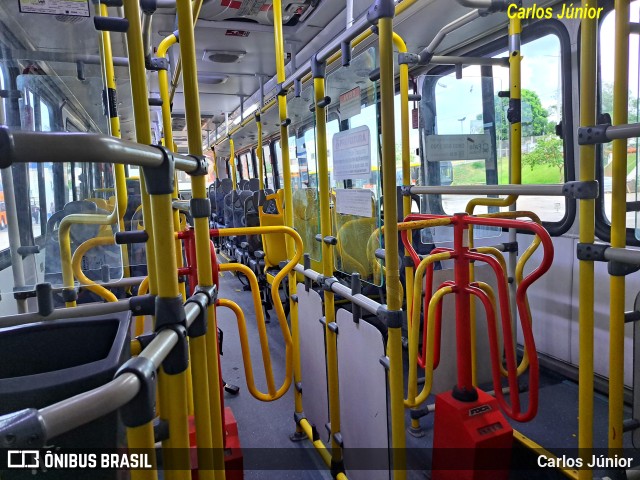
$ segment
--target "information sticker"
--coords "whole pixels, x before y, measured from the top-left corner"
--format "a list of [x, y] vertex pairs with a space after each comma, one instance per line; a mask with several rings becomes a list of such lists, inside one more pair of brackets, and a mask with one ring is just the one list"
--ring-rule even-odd
[[361, 90], [359, 86], [340, 95], [339, 100], [339, 105], [341, 117], [342, 120], [348, 119], [361, 113]]
[[340, 214], [356, 215], [357, 216], [371, 218], [373, 215], [372, 198], [372, 194], [371, 190], [365, 189], [336, 189], [336, 212]]
[[55, 15], [77, 16], [86, 17], [90, 16], [89, 4], [88, 0], [19, 0], [19, 10], [23, 13], [33, 13]]
[[371, 138], [368, 126], [364, 125], [359, 127], [335, 134], [332, 141], [333, 149], [333, 173], [336, 181], [341, 181], [351, 179], [369, 179], [371, 172]]
[[477, 160], [486, 160], [490, 158], [492, 154], [491, 139], [490, 134], [485, 134], [438, 135], [431, 135], [427, 137], [425, 150], [427, 161], [433, 161]]

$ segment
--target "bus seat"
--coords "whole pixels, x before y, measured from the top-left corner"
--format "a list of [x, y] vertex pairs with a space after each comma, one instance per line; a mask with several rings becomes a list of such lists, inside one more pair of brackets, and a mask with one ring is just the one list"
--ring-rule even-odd
[[[284, 191], [281, 189], [276, 193], [266, 196], [264, 204], [258, 209], [260, 226], [281, 226], [285, 225], [283, 203], [283, 197]], [[285, 234], [270, 234], [268, 235], [262, 235], [262, 242], [264, 254], [265, 266], [267, 270], [275, 268], [279, 268], [279, 264], [287, 259]]]
[[248, 187], [247, 189], [253, 192], [255, 192], [259, 191], [260, 187], [260, 183], [258, 178], [250, 178], [249, 181]]

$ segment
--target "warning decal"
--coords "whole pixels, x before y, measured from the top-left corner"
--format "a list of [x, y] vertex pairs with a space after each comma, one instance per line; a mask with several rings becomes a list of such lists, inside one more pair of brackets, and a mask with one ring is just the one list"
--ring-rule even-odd
[[62, 15], [86, 17], [90, 17], [88, 0], [19, 0], [19, 10], [23, 13], [33, 13], [55, 15]]

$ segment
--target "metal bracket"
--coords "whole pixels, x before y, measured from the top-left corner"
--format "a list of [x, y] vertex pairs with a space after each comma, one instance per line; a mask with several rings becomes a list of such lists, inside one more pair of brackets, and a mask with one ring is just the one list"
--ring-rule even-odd
[[211, 214], [211, 203], [209, 198], [192, 198], [190, 201], [190, 212], [193, 218], [209, 218]]
[[393, 18], [395, 14], [395, 4], [394, 0], [375, 0], [373, 4], [369, 8], [367, 12], [367, 20], [371, 25], [376, 24], [379, 19], [384, 18]]
[[291, 120], [290, 118], [286, 118], [285, 120], [280, 123], [281, 127], [287, 127], [291, 124]]
[[211, 295], [208, 288], [197, 286], [193, 295], [189, 298], [185, 304], [194, 303], [199, 307], [199, 312], [195, 320], [188, 328], [188, 335], [192, 338], [204, 336], [207, 332], [207, 309], [211, 302]]
[[599, 184], [595, 179], [590, 181], [570, 181], [565, 183], [562, 189], [564, 195], [574, 199], [597, 199], [599, 195]]
[[612, 125], [610, 124], [602, 124], [591, 126], [578, 128], [578, 145], [591, 145], [607, 143], [610, 141], [607, 137], [606, 133], [607, 129]]
[[402, 196], [411, 196], [411, 186], [409, 185], [403, 185], [401, 186], [400, 187], [400, 191]]
[[288, 90], [285, 88], [284, 87], [282, 83], [278, 83], [276, 86], [276, 88], [275, 92], [276, 96], [285, 96], [288, 94]]
[[507, 120], [512, 124], [517, 123], [521, 123], [521, 113], [522, 115], [521, 106], [521, 99], [513, 99], [513, 98], [509, 100], [509, 104], [507, 112]]
[[336, 334], [340, 333], [339, 332], [339, 328], [337, 323], [335, 322], [331, 322], [327, 324], [327, 328], [332, 332]]
[[5, 448], [36, 448], [44, 446], [47, 439], [45, 429], [38, 409], [34, 408], [29, 408], [19, 411], [10, 413], [0, 416], [0, 447]]
[[517, 241], [512, 241], [514, 242], [508, 242], [502, 243], [504, 253], [514, 253], [518, 254], [519, 250], [519, 246]]
[[148, 295], [142, 295], [131, 297], [129, 300], [129, 310], [135, 315], [155, 315], [155, 301], [156, 295], [146, 294]]
[[187, 173], [191, 176], [204, 176], [208, 174], [208, 164], [207, 157], [203, 155], [188, 155], [198, 163], [198, 165], [195, 169]]
[[174, 179], [175, 163], [173, 153], [165, 147], [154, 145], [152, 145], [163, 153], [163, 161], [159, 166], [153, 167], [143, 167], [146, 185], [149, 195], [168, 194], [172, 194], [174, 190]]
[[310, 65], [312, 76], [312, 78], [324, 78], [326, 74], [326, 61], [319, 61], [316, 53], [311, 57], [310, 61]]
[[54, 309], [53, 296], [52, 291], [52, 287], [50, 283], [40, 283], [35, 286], [38, 309], [38, 313], [43, 316], [47, 316], [53, 313]]
[[161, 98], [153, 97], [149, 97], [148, 99], [148, 103], [150, 107], [161, 107], [163, 106], [163, 102]]
[[352, 57], [352, 53], [351, 44], [350, 42], [342, 42], [341, 45], [341, 53], [342, 65], [343, 67], [347, 67], [350, 65]]
[[336, 283], [339, 283], [337, 279], [334, 277], [323, 277], [322, 287], [324, 291], [331, 292], [332, 292], [331, 286]]
[[333, 246], [337, 245], [338, 241], [336, 237], [332, 236], [326, 236], [321, 240], [326, 244], [332, 246]]
[[128, 428], [137, 427], [146, 424], [155, 418], [155, 405], [157, 376], [154, 363], [149, 358], [138, 356], [130, 359], [121, 366], [113, 377], [116, 378], [125, 373], [131, 373], [135, 375], [140, 382], [140, 389], [134, 398], [120, 409], [123, 422]]
[[614, 276], [625, 276], [640, 270], [640, 265], [632, 264], [625, 263], [614, 260], [610, 260], [608, 264], [608, 271], [609, 275]]
[[328, 107], [331, 103], [332, 99], [330, 98], [332, 97], [326, 96], [324, 98], [317, 102], [317, 105], [316, 103], [317, 108], [324, 108]]
[[[303, 265], [305, 270], [307, 270], [311, 268], [311, 263], [310, 254], [306, 253], [303, 256]], [[310, 291], [312, 282], [311, 279], [306, 276], [305, 275], [304, 283], [306, 293]]]
[[385, 260], [386, 256], [386, 254], [385, 249], [381, 248], [375, 250], [374, 255], [377, 259], [381, 260]]
[[405, 64], [408, 65], [415, 65], [419, 63], [420, 61], [420, 56], [417, 54], [411, 53], [402, 52], [398, 53], [398, 64], [401, 65]]
[[0, 90], [0, 98], [9, 99], [18, 99], [22, 98], [22, 92], [19, 90]]
[[387, 305], [381, 305], [378, 309], [376, 313], [379, 319], [386, 324], [388, 328], [401, 328], [403, 324], [403, 312], [400, 310], [392, 311], [388, 310]]
[[602, 262], [607, 261], [605, 257], [605, 251], [611, 246], [604, 244], [582, 243], [577, 243], [577, 259], [585, 261], [598, 261]]
[[388, 356], [384, 356], [379, 359], [380, 364], [388, 371], [390, 370], [390, 364]]
[[178, 341], [163, 363], [163, 368], [167, 374], [171, 375], [181, 373], [188, 367], [188, 350], [186, 320], [186, 316], [181, 295], [172, 298], [166, 297], [156, 297], [156, 334], [165, 329], [172, 329], [178, 336]]
[[125, 33], [129, 30], [129, 21], [125, 18], [94, 16], [94, 28], [99, 31], [103, 31]]
[[380, 78], [380, 68], [378, 67], [374, 69], [369, 73], [369, 80], [372, 82], [377, 82]]
[[300, 98], [301, 94], [302, 87], [302, 83], [300, 79], [296, 79], [295, 81], [294, 79], [294, 97], [296, 98]]
[[410, 101], [417, 102], [421, 101], [422, 97], [420, 94], [409, 94], [408, 96], [408, 100]]
[[72, 287], [69, 287], [62, 290], [62, 296], [63, 300], [67, 303], [76, 301], [78, 297], [78, 294], [76, 289]]

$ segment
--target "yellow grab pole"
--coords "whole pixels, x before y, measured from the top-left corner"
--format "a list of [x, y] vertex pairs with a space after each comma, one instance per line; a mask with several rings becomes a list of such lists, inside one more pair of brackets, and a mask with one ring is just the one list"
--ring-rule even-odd
[[[133, 109], [135, 120], [136, 139], [138, 143], [148, 145], [152, 143], [150, 115], [148, 105], [148, 93], [146, 79], [146, 73], [140, 21], [140, 12], [139, 3], [134, 0], [125, 0], [124, 5], [125, 16], [129, 21], [129, 28], [127, 32], [127, 40]], [[148, 235], [148, 240], [145, 245], [147, 266], [149, 279], [149, 293], [157, 294], [155, 254], [153, 242], [154, 235], [151, 219], [152, 215], [149, 196], [147, 191], [143, 173], [141, 168], [140, 173], [141, 200], [144, 220], [146, 218], [145, 229]]]
[[263, 132], [261, 119], [259, 114], [256, 114], [257, 133], [258, 139], [257, 150], [257, 154], [259, 166], [259, 186], [260, 190], [264, 190], [264, 160], [263, 149], [262, 136]]
[[127, 428], [127, 444], [129, 449], [134, 452], [138, 450], [149, 454], [149, 459], [153, 468], [149, 469], [130, 469], [130, 478], [133, 480], [157, 480], [158, 476], [157, 471], [157, 466], [154, 446], [155, 446], [153, 422], [151, 421], [137, 427]]
[[[208, 309], [208, 331], [203, 342], [198, 344], [204, 351], [204, 356], [207, 360], [204, 366], [208, 383], [194, 386], [194, 393], [199, 452], [197, 457], [212, 457], [213, 470], [199, 473], [205, 478], [213, 478], [220, 480], [225, 479], [224, 462], [224, 437], [223, 420], [220, 413], [222, 409], [219, 392], [221, 385], [219, 370], [219, 362], [215, 308]], [[201, 125], [194, 27], [199, 5], [194, 16], [189, 0], [177, 0], [176, 4], [178, 19], [179, 41], [183, 68], [183, 84], [189, 153], [198, 156], [203, 154]], [[213, 285], [213, 277], [210, 248], [209, 215], [194, 218], [196, 257], [198, 268], [198, 284], [205, 288]], [[192, 201], [208, 202], [205, 180], [206, 175], [194, 175], [192, 179]], [[208, 417], [198, 413], [206, 406], [210, 412], [210, 425], [204, 425]], [[201, 388], [208, 392], [208, 397], [195, 392]], [[196, 4], [201, 4], [201, 0], [196, 0]], [[208, 406], [204, 404], [207, 399]]]
[[237, 168], [236, 164], [237, 162], [235, 156], [235, 147], [233, 139], [229, 137], [230, 147], [230, 156], [229, 161], [231, 165], [232, 184], [233, 190], [237, 190], [238, 187], [237, 182]]
[[[127, 32], [127, 42], [133, 106], [135, 119], [136, 137], [138, 142], [147, 145], [152, 142], [150, 119], [148, 107], [148, 96], [140, 20], [140, 9], [138, 0], [125, 0], [124, 5], [125, 16], [129, 21], [129, 28]], [[143, 174], [141, 168], [140, 179], [141, 195], [145, 229], [148, 235], [148, 241], [146, 245], [146, 256], [149, 279], [150, 293], [156, 294], [156, 277], [155, 258], [153, 240], [154, 240], [150, 200], [147, 192]], [[143, 426], [127, 429], [127, 436], [130, 447], [143, 446], [149, 449], [153, 465], [156, 466], [152, 421]], [[157, 479], [157, 473], [154, 468], [152, 476], [141, 470], [132, 471], [132, 479], [137, 480]]]
[[[329, 177], [327, 150], [325, 90], [325, 63], [320, 63], [315, 56], [311, 58], [314, 89], [316, 129], [316, 153], [317, 157], [320, 216], [320, 232], [323, 239], [332, 235]], [[332, 327], [335, 322], [335, 301], [333, 291], [324, 291], [325, 335], [329, 413], [331, 429], [331, 460], [332, 472], [342, 464], [342, 452], [340, 444], [336, 440], [334, 434], [340, 432], [340, 411], [337, 350], [337, 336], [335, 331]], [[322, 272], [325, 277], [332, 277], [334, 273], [334, 253], [330, 244], [322, 241]]]
[[394, 480], [406, 480], [406, 469], [404, 415], [404, 400], [402, 345], [402, 308], [401, 287], [399, 273], [395, 149], [394, 97], [393, 30], [393, 18], [395, 6], [392, 0], [383, 1], [378, 20], [379, 42], [382, 151], [383, 199], [385, 218], [384, 240], [385, 244], [385, 273], [388, 315], [387, 322], [388, 329], [387, 354], [389, 361], [389, 379]]
[[82, 270], [82, 259], [89, 249], [99, 246], [114, 245], [115, 241], [113, 237], [96, 237], [83, 242], [75, 251], [72, 258], [72, 267], [75, 277], [79, 280], [82, 285], [86, 285], [88, 290], [101, 297], [108, 302], [114, 302], [118, 301], [117, 297], [110, 291], [106, 288], [96, 283], [87, 277]]
[[[609, 448], [612, 455], [622, 449], [623, 445], [624, 369], [624, 341], [625, 279], [624, 275], [610, 275], [610, 340], [609, 363]], [[629, 28], [629, 0], [615, 0], [614, 88], [613, 97], [613, 117], [612, 125], [622, 125], [628, 123]], [[617, 139], [612, 142], [612, 197], [611, 220], [611, 248], [626, 248], [626, 189], [627, 167], [627, 139]]]
[[[578, 417], [578, 448], [584, 461], [591, 459], [591, 450], [593, 446], [594, 366], [593, 354], [594, 348], [594, 261], [580, 260], [579, 265], [579, 390]], [[580, 71], [580, 126], [596, 125], [596, 109], [597, 87], [596, 75], [597, 61], [597, 19], [584, 18], [581, 22]], [[580, 199], [579, 204], [579, 242], [592, 244], [595, 240], [595, 199]], [[579, 177], [580, 181], [595, 181], [595, 163], [596, 145], [582, 145], [580, 149], [580, 160]], [[592, 471], [581, 468], [578, 472], [578, 479], [585, 480], [592, 478]], [[592, 7], [597, 8], [597, 0], [592, 0]]]
[[[284, 184], [284, 217], [286, 226], [293, 228], [293, 204], [289, 150], [287, 100], [285, 95], [279, 95], [277, 100], [279, 109], [280, 139]], [[282, 84], [286, 79], [285, 66], [284, 39], [282, 23], [282, 0], [273, 0], [274, 30], [274, 37], [276, 58], [277, 82]], [[299, 344], [299, 331], [297, 303], [290, 300], [290, 313], [291, 331], [293, 346], [293, 358], [294, 384], [299, 384], [301, 380], [301, 370]], [[299, 390], [295, 388], [294, 393], [295, 413], [303, 413], [302, 395]], [[290, 297], [296, 293], [296, 277], [293, 272], [289, 274], [288, 281]], [[294, 253], [293, 239], [287, 238], [286, 242], [287, 258], [292, 258]], [[296, 425], [296, 433], [302, 434], [301, 426]]]
[[[182, 57], [178, 57], [175, 68], [173, 78], [171, 82], [170, 102], [173, 102], [175, 94], [180, 78], [182, 71]], [[197, 20], [204, 0], [193, 0], [192, 7], [192, 15], [194, 22], [193, 24], [195, 28], [195, 23]]]

